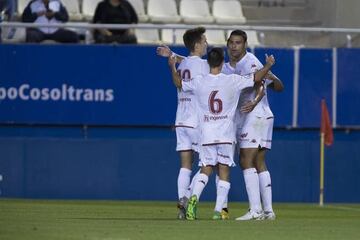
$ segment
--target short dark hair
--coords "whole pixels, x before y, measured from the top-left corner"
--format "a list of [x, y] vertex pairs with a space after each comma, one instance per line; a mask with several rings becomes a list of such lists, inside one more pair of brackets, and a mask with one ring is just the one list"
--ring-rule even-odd
[[194, 51], [195, 49], [195, 44], [201, 41], [201, 38], [204, 33], [205, 33], [206, 29], [203, 27], [199, 27], [191, 29], [190, 29], [185, 32], [183, 36], [183, 40], [186, 47], [189, 51]]
[[224, 59], [224, 51], [223, 49], [218, 47], [214, 47], [208, 52], [208, 56], [207, 61], [210, 67], [211, 68], [218, 67], [223, 63]]
[[237, 29], [237, 30], [232, 31], [230, 34], [229, 38], [227, 40], [227, 44], [228, 44], [231, 37], [232, 36], [239, 36], [243, 38], [244, 42], [247, 42], [247, 35], [245, 31]]

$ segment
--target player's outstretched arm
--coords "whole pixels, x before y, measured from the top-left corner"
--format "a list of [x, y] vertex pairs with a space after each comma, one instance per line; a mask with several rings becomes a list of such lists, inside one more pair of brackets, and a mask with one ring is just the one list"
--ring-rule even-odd
[[248, 102], [241, 106], [240, 111], [244, 113], [248, 113], [252, 111], [261, 100], [265, 94], [265, 88], [263, 84], [257, 84], [259, 83], [255, 84], [256, 95], [254, 99], [253, 100]]
[[275, 64], [275, 59], [273, 55], [268, 56], [266, 53], [266, 63], [264, 67], [255, 73], [254, 81], [260, 83], [262, 80], [266, 75], [274, 64]]
[[158, 46], [156, 50], [156, 52], [158, 56], [167, 57], [173, 56], [174, 57], [175, 55], [176, 59], [176, 62], [179, 63], [184, 59], [184, 57], [173, 52], [171, 50], [167, 45], [161, 44], [163, 45]]
[[172, 77], [173, 82], [176, 87], [180, 89], [182, 88], [182, 81], [178, 73], [177, 74], [176, 65], [176, 58], [172, 56], [171, 55], [168, 59], [168, 63], [171, 71]]
[[281, 80], [275, 75], [270, 71], [269, 71], [266, 77], [268, 79], [273, 81], [272, 83], [268, 85], [269, 87], [275, 91], [276, 91], [280, 92], [284, 90], [284, 86]]

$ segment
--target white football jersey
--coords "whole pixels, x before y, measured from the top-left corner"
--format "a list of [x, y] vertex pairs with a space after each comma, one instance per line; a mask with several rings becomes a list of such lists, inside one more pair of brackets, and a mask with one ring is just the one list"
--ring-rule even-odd
[[251, 87], [254, 85], [254, 75], [242, 76], [233, 74], [227, 75], [221, 73], [217, 75], [209, 74], [205, 76], [198, 76], [193, 79], [193, 81], [183, 82], [182, 84], [182, 88], [184, 92], [190, 91], [196, 95], [198, 113], [200, 124], [200, 133], [201, 137], [200, 142], [202, 145], [206, 145], [226, 143], [235, 143], [235, 132], [234, 117], [240, 93], [244, 88]]
[[[235, 69], [235, 73], [241, 75], [247, 75], [255, 72], [263, 68], [263, 64], [251, 53], [247, 52], [245, 56], [237, 63]], [[272, 81], [270, 80], [266, 80], [264, 85], [265, 89], [265, 95], [252, 111], [246, 115], [254, 115], [264, 117], [273, 117], [273, 114], [269, 106], [267, 95], [267, 87]], [[256, 95], [256, 90], [252, 87], [243, 90], [240, 97], [239, 102], [239, 107], [246, 103], [246, 102], [250, 101], [254, 99]]]
[[[186, 92], [178, 89], [178, 104], [177, 109], [175, 126], [193, 127], [197, 127], [198, 122], [195, 105], [195, 97], [193, 92], [188, 91]], [[207, 61], [197, 56], [188, 56], [180, 63], [177, 69], [178, 73], [179, 73], [183, 83], [192, 82], [194, 77], [201, 75], [207, 75], [210, 71]]]
[[238, 74], [234, 71], [237, 70], [231, 66], [229, 62], [225, 63], [224, 62], [221, 72], [227, 75], [232, 74]]

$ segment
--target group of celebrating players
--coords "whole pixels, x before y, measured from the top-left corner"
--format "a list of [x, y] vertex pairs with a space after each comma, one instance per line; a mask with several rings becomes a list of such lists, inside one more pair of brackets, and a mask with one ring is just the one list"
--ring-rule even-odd
[[[228, 202], [228, 194], [230, 187], [230, 167], [235, 166], [234, 159], [235, 147], [239, 147], [240, 165], [243, 171], [244, 180], [249, 201], [249, 212], [235, 220], [274, 220], [276, 216], [272, 207], [272, 197], [271, 178], [265, 162], [265, 154], [267, 149], [271, 149], [272, 135], [274, 116], [270, 109], [266, 93], [268, 86], [276, 91], [282, 91], [284, 87], [280, 79], [270, 72], [270, 68], [275, 64], [274, 55], [266, 56], [266, 62], [264, 66], [253, 54], [247, 51], [247, 34], [241, 30], [232, 31], [227, 41], [227, 51], [230, 62], [224, 63], [224, 49], [216, 47], [207, 52], [206, 29], [202, 27], [186, 30], [183, 36], [185, 46], [190, 52], [189, 57], [183, 57], [173, 53], [168, 46], [158, 46], [157, 55], [167, 57], [172, 76], [173, 83], [178, 88], [178, 104], [175, 123], [177, 140], [176, 150], [180, 153], [181, 165], [178, 177], [178, 219], [196, 220], [197, 214], [197, 204], [213, 170], [217, 171], [216, 180], [217, 194], [213, 220], [229, 219]], [[200, 170], [191, 178], [194, 151], [198, 153]], [[207, 54], [207, 60], [201, 58]]]

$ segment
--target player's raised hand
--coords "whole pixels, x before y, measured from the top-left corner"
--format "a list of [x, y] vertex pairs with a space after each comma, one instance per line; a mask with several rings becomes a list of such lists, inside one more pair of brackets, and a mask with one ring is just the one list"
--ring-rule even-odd
[[271, 66], [273, 66], [275, 63], [275, 59], [273, 55], [268, 56], [268, 54], [265, 54], [266, 58], [266, 63], [270, 65]]
[[170, 49], [167, 45], [161, 44], [163, 45], [158, 46], [156, 50], [157, 55], [159, 56], [166, 57], [170, 57], [172, 55], [172, 51]]

